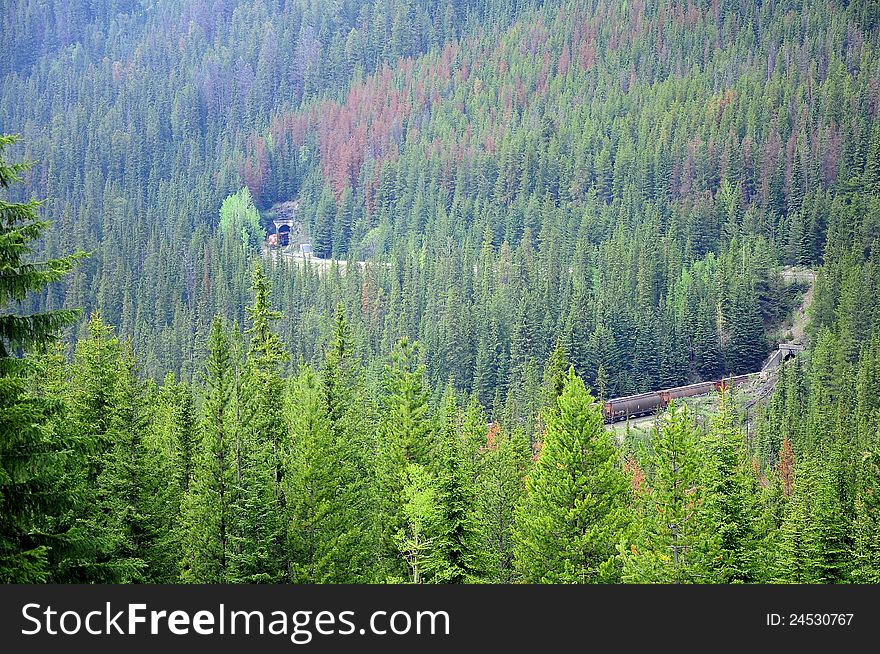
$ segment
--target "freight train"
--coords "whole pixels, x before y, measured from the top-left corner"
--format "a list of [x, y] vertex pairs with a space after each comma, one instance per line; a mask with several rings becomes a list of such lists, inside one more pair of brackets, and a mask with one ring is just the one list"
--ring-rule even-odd
[[742, 385], [752, 379], [763, 374], [759, 372], [699, 383], [657, 391], [610, 399], [604, 403], [604, 418], [607, 423], [651, 414], [666, 407], [672, 400], [711, 394], [724, 388], [733, 388]]

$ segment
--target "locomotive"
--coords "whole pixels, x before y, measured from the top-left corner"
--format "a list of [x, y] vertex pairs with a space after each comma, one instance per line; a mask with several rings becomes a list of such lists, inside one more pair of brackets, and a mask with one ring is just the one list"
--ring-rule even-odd
[[657, 391], [610, 399], [604, 403], [603, 409], [605, 422], [608, 423], [651, 414], [666, 407], [671, 401], [676, 399], [706, 395], [727, 388], [733, 388], [744, 384], [762, 373], [752, 373], [711, 381], [703, 382]]

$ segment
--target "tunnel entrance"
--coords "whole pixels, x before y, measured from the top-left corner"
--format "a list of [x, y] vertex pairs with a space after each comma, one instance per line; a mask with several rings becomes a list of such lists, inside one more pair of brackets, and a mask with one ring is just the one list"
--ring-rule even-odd
[[286, 224], [282, 224], [278, 229], [278, 242], [281, 247], [286, 247], [289, 245], [290, 235], [290, 225]]

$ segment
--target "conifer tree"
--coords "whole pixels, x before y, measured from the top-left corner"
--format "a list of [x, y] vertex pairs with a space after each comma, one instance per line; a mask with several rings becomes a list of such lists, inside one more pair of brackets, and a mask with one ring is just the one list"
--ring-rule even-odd
[[106, 479], [105, 470], [114, 453], [115, 430], [118, 424], [114, 397], [124, 371], [122, 346], [111, 327], [105, 324], [98, 313], [93, 313], [88, 322], [87, 337], [78, 340], [74, 353], [66, 401], [69, 411], [67, 425], [69, 437], [77, 442], [85, 455], [77, 480], [81, 502], [77, 508], [77, 518], [90, 546], [68, 563], [70, 567], [69, 575], [81, 582], [112, 583], [124, 577], [132, 577], [137, 570], [117, 568], [114, 556], [114, 535], [105, 530], [105, 516], [101, 510], [103, 503], [109, 501], [105, 488], [101, 488], [101, 480]]
[[757, 518], [757, 484], [745, 451], [743, 436], [736, 424], [730, 391], [721, 392], [719, 410], [703, 440], [703, 446], [707, 451], [707, 465], [703, 468], [702, 483], [706, 491], [705, 507], [714, 532], [718, 537], [718, 556], [709, 563], [712, 567], [711, 578], [716, 583], [747, 583], [754, 580], [755, 572], [753, 553], [757, 536], [754, 531]]
[[784, 518], [781, 526], [779, 542], [774, 569], [776, 582], [799, 583], [821, 583], [823, 579], [821, 570], [823, 557], [819, 527], [812, 519], [812, 499], [809, 495], [815, 490], [816, 472], [813, 464], [808, 458], [799, 461], [797, 471], [797, 483], [793, 485], [794, 491], [786, 504]]
[[[378, 439], [376, 474], [377, 526], [380, 536], [380, 570], [387, 579], [402, 579], [408, 574], [408, 567], [400, 553], [397, 535], [404, 527], [407, 517], [403, 512], [403, 492], [407, 479], [409, 465], [414, 464], [428, 470], [430, 466], [432, 427], [428, 416], [427, 391], [424, 382], [424, 367], [418, 363], [418, 347], [402, 339], [393, 352], [391, 364], [386, 367]], [[421, 472], [416, 471], [413, 483], [423, 492]]]
[[234, 374], [229, 339], [221, 319], [215, 316], [211, 326], [204, 376], [205, 385], [201, 419], [201, 441], [195, 455], [195, 464], [190, 486], [184, 498], [182, 510], [182, 554], [180, 564], [182, 581], [198, 583], [227, 583], [232, 581], [230, 568], [231, 562], [233, 523], [233, 508], [237, 500], [236, 467], [234, 442], [237, 429], [233, 394]]
[[734, 287], [729, 320], [730, 336], [725, 356], [727, 370], [736, 373], [756, 370], [760, 365], [766, 353], [766, 344], [757, 297], [747, 278], [742, 276], [737, 278]]
[[[29, 261], [36, 242], [49, 224], [37, 214], [42, 203], [33, 200], [25, 203], [10, 202], [0, 196], [0, 261], [4, 270], [0, 282], [0, 446], [0, 583], [28, 583], [45, 581], [50, 578], [49, 558], [52, 541], [62, 542], [69, 534], [57, 532], [61, 524], [45, 522], [46, 516], [58, 517], [68, 509], [69, 502], [59, 482], [63, 469], [63, 453], [68, 447], [47, 423], [59, 408], [57, 404], [30, 391], [26, 378], [29, 370], [29, 360], [17, 356], [54, 339], [61, 328], [75, 321], [78, 312], [69, 309], [23, 315], [10, 305], [23, 302], [29, 293], [39, 291], [68, 274], [81, 254], [34, 263]], [[21, 180], [21, 174], [30, 166], [22, 163], [7, 163], [3, 157], [4, 150], [18, 140], [12, 136], [0, 136], [0, 189], [5, 193], [8, 188]]]
[[435, 499], [439, 518], [438, 530], [435, 535], [429, 564], [425, 571], [435, 583], [471, 583], [482, 580], [486, 572], [486, 559], [482, 550], [483, 538], [477, 512], [477, 505], [474, 478], [469, 459], [463, 449], [463, 442], [458, 423], [458, 412], [453, 389], [450, 384], [444, 393], [442, 417], [442, 424], [439, 428], [437, 450], [438, 477], [436, 481]]
[[242, 383], [241, 448], [241, 473], [235, 510], [236, 531], [235, 567], [241, 581], [270, 582], [282, 579], [287, 569], [283, 548], [286, 501], [283, 484], [283, 454], [287, 444], [287, 433], [283, 413], [284, 389], [279, 367], [289, 358], [280, 339], [273, 329], [273, 325], [282, 315], [271, 307], [271, 284], [259, 263], [254, 268], [252, 285], [253, 305], [246, 308], [251, 325], [245, 332], [250, 338]]
[[483, 456], [480, 462], [478, 480], [480, 516], [485, 543], [486, 555], [490, 563], [489, 580], [496, 583], [509, 583], [516, 578], [514, 551], [514, 531], [516, 510], [525, 495], [525, 478], [531, 463], [532, 452], [528, 440], [521, 430], [509, 435], [502, 433], [497, 423], [493, 423], [487, 433]]
[[852, 526], [852, 580], [856, 583], [880, 584], [880, 543], [877, 536], [880, 525], [880, 450], [875, 446], [863, 453], [860, 474], [860, 488], [855, 501], [855, 516]]
[[558, 399], [558, 411], [549, 413], [542, 449], [533, 469], [528, 473], [526, 498], [516, 515], [515, 538], [516, 566], [525, 581], [547, 583], [582, 583], [613, 582], [619, 579], [617, 548], [621, 540], [625, 540], [630, 520], [627, 509], [628, 484], [610, 435], [605, 429], [601, 409], [571, 368], [562, 394]]
[[337, 211], [335, 199], [329, 187], [324, 186], [318, 201], [314, 222], [313, 248], [316, 255], [323, 258], [330, 258], [333, 253], [333, 234]]
[[116, 361], [116, 375], [109, 399], [111, 410], [107, 434], [109, 445], [101, 472], [97, 478], [98, 498], [96, 525], [105, 541], [108, 566], [113, 570], [115, 583], [132, 583], [149, 581], [151, 573], [158, 572], [152, 552], [157, 537], [156, 522], [160, 517], [153, 513], [155, 496], [149, 495], [156, 485], [150, 478], [151, 473], [164, 472], [151, 462], [146, 442], [147, 420], [143, 382], [139, 379], [133, 355], [127, 344], [122, 346]]
[[710, 583], [714, 581], [711, 566], [719, 550], [718, 538], [705, 506], [706, 490], [701, 483], [701, 476], [705, 461], [690, 414], [685, 406], [677, 407], [673, 403], [663, 416], [660, 429], [653, 440], [654, 455], [651, 464], [655, 473], [648, 483], [649, 489], [640, 495], [640, 519], [632, 546], [624, 551], [623, 580], [628, 583]]
[[[192, 482], [199, 444], [194, 402], [189, 384], [175, 382], [173, 374], [169, 373], [147, 411], [151, 424], [145, 440], [146, 455], [152, 472], [150, 479], [153, 485], [145, 489], [157, 521], [153, 527], [156, 541], [151, 553], [153, 558], [148, 564], [155, 580], [164, 582], [177, 581], [180, 573], [179, 566], [181, 549], [185, 534], [185, 524], [181, 517], [184, 500]], [[175, 483], [167, 483], [170, 478]]]
[[831, 473], [827, 463], [811, 456], [799, 459], [794, 472], [793, 492], [787, 503], [780, 531], [779, 545], [774, 572], [774, 580], [783, 583], [837, 583], [848, 578], [848, 563], [844, 554], [845, 542], [844, 517]]
[[290, 411], [291, 436], [285, 463], [285, 495], [288, 499], [288, 549], [291, 560], [291, 581], [299, 583], [354, 583], [368, 579], [369, 553], [358, 493], [360, 489], [356, 483], [358, 474], [346, 451], [347, 444], [344, 438], [338, 438], [333, 430], [322, 387], [313, 370], [306, 366], [292, 384]]
[[567, 360], [564, 348], [560, 340], [557, 340], [556, 344], [547, 362], [544, 372], [544, 388], [545, 392], [544, 409], [551, 411], [557, 408], [557, 399], [563, 392], [568, 376], [568, 370], [570, 366]]
[[[339, 465], [345, 467], [347, 473], [341, 477], [345, 485], [338, 490], [350, 507], [352, 521], [347, 528], [358, 533], [359, 551], [350, 555], [359, 562], [362, 556], [372, 558], [375, 553], [375, 509], [373, 480], [375, 473], [375, 413], [364, 384], [364, 375], [355, 359], [354, 340], [341, 303], [336, 310], [334, 333], [327, 351], [320, 381]], [[359, 579], [364, 580], [363, 572], [359, 572]]]

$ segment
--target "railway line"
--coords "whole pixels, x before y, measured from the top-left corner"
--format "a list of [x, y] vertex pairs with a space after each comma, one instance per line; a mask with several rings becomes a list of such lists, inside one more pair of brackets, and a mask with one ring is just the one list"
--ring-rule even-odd
[[805, 349], [804, 343], [806, 331], [807, 313], [812, 300], [816, 275], [812, 270], [799, 267], [786, 267], [782, 272], [782, 277], [788, 282], [808, 285], [800, 306], [794, 313], [793, 322], [787, 337], [794, 342], [782, 342], [765, 362], [760, 370], [746, 374], [672, 388], [610, 399], [605, 402], [603, 408], [606, 424], [652, 415], [662, 410], [674, 399], [704, 396], [709, 395], [724, 388], [744, 386], [753, 382], [760, 382], [760, 387], [744, 406], [746, 413], [746, 427], [750, 428], [756, 406], [766, 401], [776, 386], [778, 369], [784, 361], [797, 355]]
[[778, 369], [786, 359], [792, 358], [805, 349], [803, 345], [796, 343], [782, 343], [759, 371], [671, 388], [609, 399], [604, 403], [603, 410], [606, 424], [653, 414], [664, 409], [674, 400], [708, 395], [726, 388], [736, 388], [755, 381], [764, 382], [756, 395], [745, 407], [750, 417], [755, 405], [769, 396], [775, 386]]

